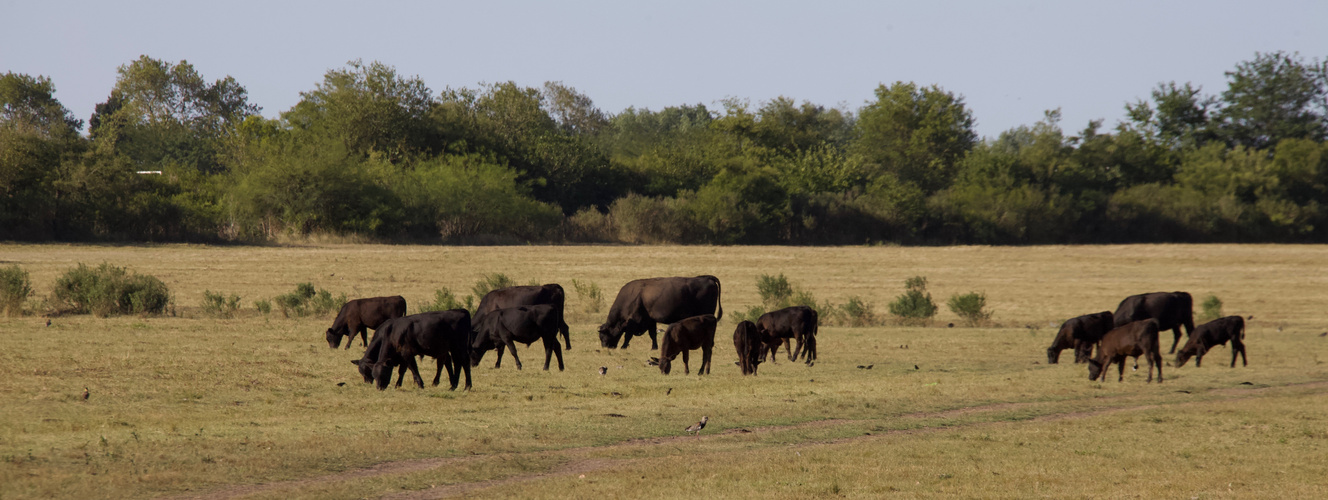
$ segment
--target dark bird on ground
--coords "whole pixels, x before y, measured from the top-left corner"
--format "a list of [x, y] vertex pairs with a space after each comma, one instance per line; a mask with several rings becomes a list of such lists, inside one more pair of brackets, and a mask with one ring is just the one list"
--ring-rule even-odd
[[598, 372], [601, 376], [605, 375], [607, 371], [607, 367], [603, 366], [602, 366], [598, 369]]
[[694, 433], [699, 436], [699, 432], [705, 427], [708, 421], [708, 416], [703, 416], [701, 420], [697, 423], [690, 426], [685, 429], [685, 432], [690, 433]]
[[1319, 333], [1319, 337], [1328, 337], [1328, 332], [1324, 332], [1320, 334]]
[[874, 364], [870, 364], [865, 367], [869, 370], [873, 368]]
[[345, 382], [341, 382], [336, 385], [340, 387], [342, 386], [345, 386], [346, 383]]
[[1251, 320], [1253, 319], [1253, 315], [1249, 315], [1247, 318], [1247, 320]]
[[857, 365], [857, 368], [860, 369], [865, 369], [865, 366], [863, 365]]
[[672, 387], [668, 388], [666, 392], [666, 396], [670, 394], [671, 394], [672, 388], [670, 388]]
[[85, 386], [85, 389], [82, 394], [82, 399], [84, 400], [88, 400], [90, 396], [90, 392], [88, 387]]
[[954, 323], [948, 323], [948, 328], [953, 328], [955, 326]]
[[920, 369], [918, 365], [916, 365], [914, 366], [915, 370], [919, 370]]
[[51, 326], [52, 322], [49, 318], [47, 319], [46, 320], [45, 324], [47, 327]]

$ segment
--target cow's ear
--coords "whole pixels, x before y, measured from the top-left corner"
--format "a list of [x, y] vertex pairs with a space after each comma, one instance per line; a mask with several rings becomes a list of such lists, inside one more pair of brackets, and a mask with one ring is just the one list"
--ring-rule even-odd
[[354, 359], [349, 362], [354, 365], [359, 366], [360, 362], [360, 360], [358, 359]]

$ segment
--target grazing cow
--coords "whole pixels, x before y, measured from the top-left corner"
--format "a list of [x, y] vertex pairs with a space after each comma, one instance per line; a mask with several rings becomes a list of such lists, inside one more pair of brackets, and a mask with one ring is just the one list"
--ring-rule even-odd
[[1073, 349], [1075, 354], [1074, 363], [1086, 363], [1091, 357], [1093, 346], [1098, 343], [1103, 335], [1114, 327], [1114, 320], [1113, 315], [1109, 310], [1103, 312], [1081, 316], [1068, 320], [1062, 324], [1052, 345], [1047, 350], [1048, 364], [1057, 364], [1060, 353], [1065, 349]]
[[488, 293], [481, 299], [475, 314], [475, 324], [479, 324], [485, 314], [500, 309], [529, 305], [538, 305], [547, 304], [555, 306], [558, 315], [559, 329], [565, 344], [565, 349], [571, 350], [569, 328], [564, 318], [565, 304], [565, 293], [560, 284], [546, 284], [544, 285], [516, 286], [494, 290]]
[[1188, 292], [1156, 292], [1127, 297], [1119, 305], [1114, 315], [1114, 326], [1119, 327], [1129, 323], [1151, 318], [1158, 321], [1160, 331], [1172, 330], [1174, 334], [1173, 344], [1169, 352], [1174, 354], [1181, 335], [1181, 326], [1185, 326], [1185, 334], [1190, 335], [1195, 328], [1193, 320], [1192, 297]]
[[[815, 336], [818, 330], [818, 313], [812, 308], [805, 306], [793, 306], [763, 314], [756, 323], [762, 338], [766, 339], [772, 361], [781, 339], [791, 361], [796, 361], [800, 355], [805, 355], [805, 364], [813, 365], [816, 358]], [[796, 341], [796, 348], [790, 350], [789, 345], [790, 338]]]
[[496, 348], [498, 357], [494, 368], [500, 368], [504, 349], [509, 349], [518, 370], [522, 370], [522, 365], [514, 345], [518, 342], [529, 345], [536, 340], [542, 340], [546, 351], [544, 370], [549, 370], [551, 357], [556, 354], [560, 371], [565, 370], [561, 347], [558, 341], [559, 327], [562, 316], [557, 307], [548, 304], [498, 309], [487, 314], [475, 326], [474, 336], [471, 344], [470, 361], [472, 366], [477, 366], [486, 351]]
[[1177, 354], [1175, 365], [1178, 368], [1184, 365], [1190, 357], [1195, 357], [1197, 367], [1201, 366], [1202, 357], [1213, 347], [1219, 345], [1225, 345], [1230, 339], [1232, 352], [1231, 368], [1235, 365], [1237, 355], [1241, 356], [1242, 366], [1248, 366], [1245, 347], [1243, 342], [1245, 326], [1244, 319], [1239, 316], [1229, 316], [1214, 320], [1198, 326], [1187, 342]]
[[463, 308], [446, 311], [428, 312], [390, 320], [379, 329], [362, 359], [352, 361], [359, 369], [366, 382], [376, 381], [379, 389], [385, 389], [390, 381], [392, 367], [399, 367], [397, 387], [401, 385], [405, 370], [410, 370], [419, 388], [425, 387], [415, 361], [416, 356], [430, 356], [435, 358], [438, 364], [433, 386], [439, 385], [442, 371], [446, 368], [452, 391], [458, 387], [461, 373], [465, 373], [465, 389], [470, 389], [472, 385], [470, 367], [465, 362], [470, 355], [468, 342], [471, 331], [471, 320], [469, 312]]
[[367, 329], [373, 328], [376, 332], [378, 327], [388, 320], [405, 316], [407, 307], [405, 299], [400, 296], [355, 299], [350, 301], [341, 308], [332, 325], [326, 332], [326, 339], [330, 347], [334, 349], [340, 346], [343, 336], [350, 336], [345, 349], [350, 349], [353, 343], [353, 338], [358, 334], [361, 338], [364, 345], [368, 347]]
[[756, 374], [758, 365], [761, 361], [761, 355], [764, 350], [764, 344], [761, 340], [761, 336], [756, 324], [749, 321], [742, 321], [737, 326], [734, 333], [734, 346], [739, 358], [739, 365], [743, 375]]
[[694, 316], [675, 322], [668, 327], [660, 344], [659, 366], [662, 373], [668, 375], [671, 370], [671, 362], [681, 352], [683, 359], [685, 374], [689, 374], [689, 350], [702, 349], [702, 363], [698, 370], [698, 375], [704, 375], [710, 373], [711, 359], [714, 343], [715, 332], [718, 319], [715, 315], [705, 314], [698, 316]]
[[719, 279], [713, 276], [704, 275], [692, 278], [678, 277], [639, 279], [625, 284], [618, 294], [608, 314], [607, 321], [598, 328], [601, 343], [604, 348], [615, 349], [622, 338], [622, 348], [627, 348], [631, 338], [648, 332], [652, 341], [652, 350], [659, 348], [657, 340], [657, 324], [670, 324], [692, 316], [715, 313], [716, 318], [722, 318], [721, 291]]
[[1160, 348], [1158, 337], [1159, 331], [1158, 321], [1153, 318], [1130, 323], [1113, 329], [1104, 335], [1098, 347], [1097, 358], [1089, 360], [1089, 370], [1090, 380], [1097, 380], [1100, 375], [1105, 381], [1105, 372], [1113, 362], [1119, 364], [1119, 381], [1123, 381], [1124, 362], [1127, 356], [1137, 358], [1142, 355], [1148, 361], [1149, 369], [1148, 383], [1152, 381], [1153, 366], [1156, 366], [1159, 384], [1163, 381]]

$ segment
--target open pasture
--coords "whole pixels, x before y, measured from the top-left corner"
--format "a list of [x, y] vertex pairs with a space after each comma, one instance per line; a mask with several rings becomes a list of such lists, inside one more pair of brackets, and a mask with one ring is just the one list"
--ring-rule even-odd
[[[524, 246], [478, 247], [351, 245], [271, 247], [34, 245], [0, 244], [0, 264], [18, 263], [30, 272], [39, 295], [70, 266], [108, 262], [162, 278], [175, 296], [176, 316], [98, 318], [86, 316], [0, 318], [0, 498], [194, 497], [223, 498], [657, 497], [872, 498], [896, 492], [912, 497], [1323, 497], [1328, 494], [1328, 336], [1328, 246], [1258, 245], [1175, 245], [900, 248]], [[380, 392], [363, 383], [350, 363], [363, 349], [330, 350], [322, 337], [332, 318], [262, 317], [252, 302], [288, 292], [300, 281], [354, 297], [401, 294], [414, 308], [445, 286], [463, 296], [480, 276], [497, 271], [522, 282], [561, 282], [567, 290], [572, 339], [565, 372], [542, 372], [540, 343], [520, 347], [527, 369], [492, 369], [493, 353], [484, 357], [470, 392], [409, 385]], [[1144, 384], [1145, 371], [1126, 372], [1125, 382], [1092, 382], [1066, 351], [1059, 365], [1047, 365], [1045, 353], [1061, 320], [1113, 308], [1128, 294], [1175, 290], [1221, 297], [1225, 314], [1248, 316], [1249, 367], [1228, 368], [1229, 348], [1215, 348], [1202, 367], [1164, 368], [1165, 383]], [[755, 278], [776, 273], [836, 305], [858, 295], [882, 314], [910, 276], [923, 275], [941, 311], [930, 327], [820, 328], [818, 363], [763, 363], [757, 376], [741, 377], [732, 348], [733, 312], [758, 303]], [[662, 375], [645, 361], [654, 354], [643, 336], [625, 350], [601, 350], [594, 332], [621, 284], [638, 277], [716, 275], [722, 280], [724, 319], [720, 322], [711, 376]], [[995, 324], [979, 328], [945, 327], [956, 319], [942, 304], [952, 293], [985, 292]], [[236, 319], [209, 319], [198, 309], [204, 290], [242, 295], [244, 310]], [[607, 296], [600, 315], [584, 314], [571, 279], [597, 283]], [[684, 436], [682, 430], [705, 414], [711, 420], [699, 437]], [[421, 362], [428, 380], [435, 363]]]

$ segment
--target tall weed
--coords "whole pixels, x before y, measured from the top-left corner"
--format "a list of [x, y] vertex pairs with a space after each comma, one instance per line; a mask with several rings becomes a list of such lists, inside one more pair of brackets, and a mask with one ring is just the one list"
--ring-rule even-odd
[[0, 312], [10, 316], [18, 316], [23, 314], [25, 301], [33, 294], [30, 276], [28, 272], [16, 264], [0, 268]]

